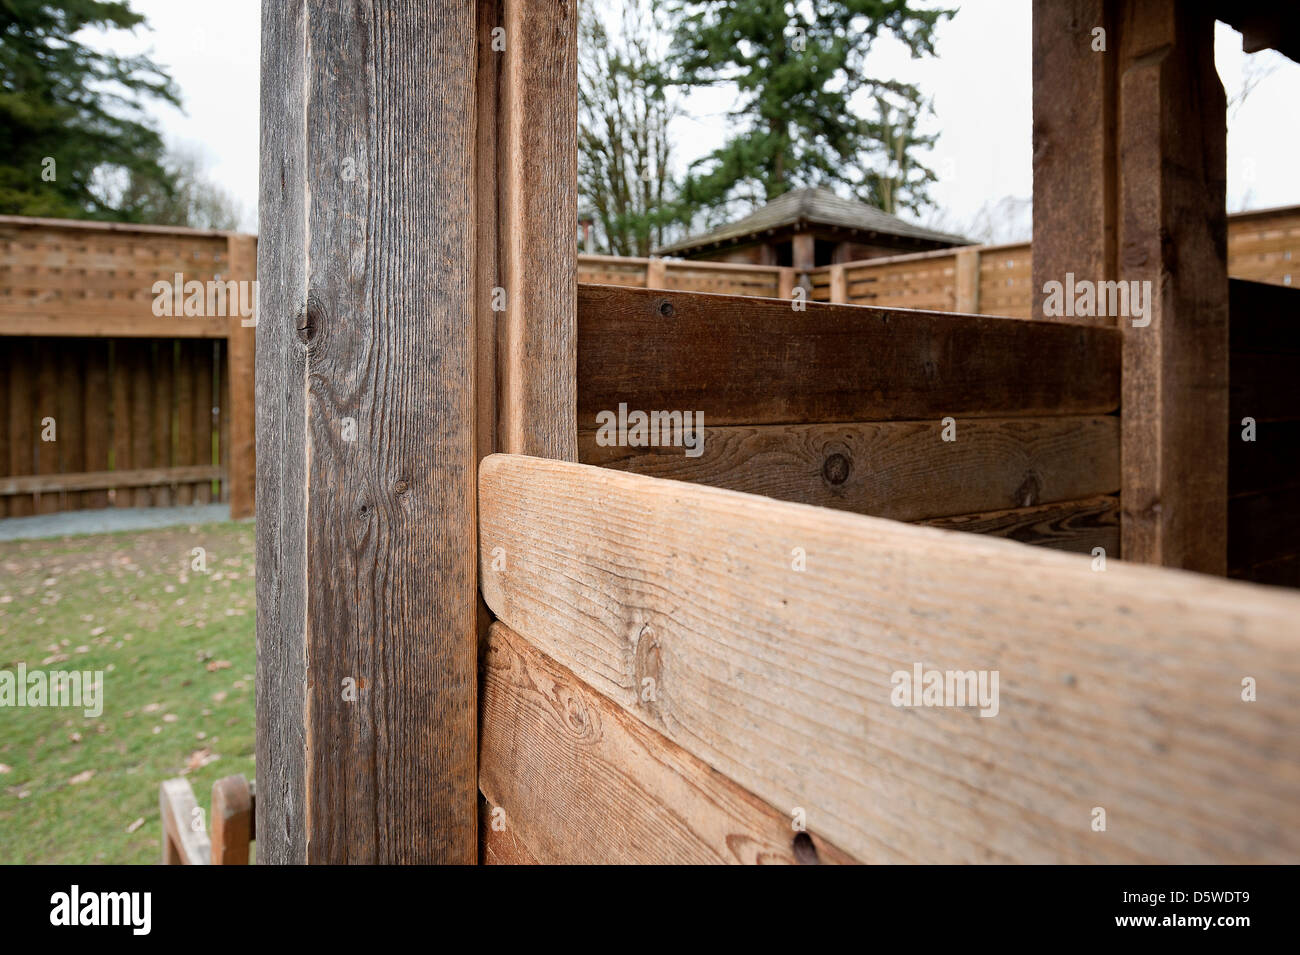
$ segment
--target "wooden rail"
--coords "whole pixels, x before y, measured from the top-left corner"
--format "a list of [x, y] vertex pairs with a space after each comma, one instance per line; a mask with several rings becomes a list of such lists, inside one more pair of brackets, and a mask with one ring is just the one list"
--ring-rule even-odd
[[255, 837], [255, 787], [241, 774], [222, 778], [213, 784], [210, 825], [197, 805], [190, 782], [182, 777], [167, 780], [160, 786], [160, 811], [162, 823], [162, 862], [166, 865], [220, 865], [249, 864], [250, 844]]
[[[1300, 856], [1300, 661], [1295, 651], [1300, 597], [1289, 592], [1111, 561], [1101, 570], [1088, 558], [682, 483], [541, 459], [496, 455], [484, 460], [479, 477], [481, 577], [485, 601], [502, 623], [554, 661], [531, 659], [515, 637], [496, 631], [484, 722], [481, 785], [538, 861], [551, 860], [585, 839], [564, 813], [536, 811], [543, 802], [583, 791], [588, 772], [564, 751], [591, 742], [656, 802], [659, 814], [690, 816], [691, 787], [673, 785], [685, 753], [724, 775], [788, 819], [803, 811], [810, 832], [863, 862], [1284, 862]], [[916, 669], [999, 674], [997, 715], [982, 719], [973, 708], [892, 706], [898, 672], [909, 678]], [[656, 826], [653, 850], [637, 832], [602, 823], [598, 831], [628, 855], [694, 858], [718, 846], [705, 835]], [[585, 697], [570, 707], [573, 680], [608, 698], [650, 730], [623, 747], [614, 715]], [[555, 760], [553, 773], [527, 773], [503, 741], [515, 730]], [[1260, 688], [1257, 703], [1242, 700], [1247, 678]]]

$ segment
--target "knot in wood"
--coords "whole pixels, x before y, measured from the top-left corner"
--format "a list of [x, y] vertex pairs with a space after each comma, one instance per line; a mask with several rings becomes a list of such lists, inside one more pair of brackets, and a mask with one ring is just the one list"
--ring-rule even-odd
[[830, 485], [841, 485], [846, 481], [851, 471], [851, 462], [847, 456], [839, 452], [835, 452], [826, 457], [822, 470], [823, 477]]

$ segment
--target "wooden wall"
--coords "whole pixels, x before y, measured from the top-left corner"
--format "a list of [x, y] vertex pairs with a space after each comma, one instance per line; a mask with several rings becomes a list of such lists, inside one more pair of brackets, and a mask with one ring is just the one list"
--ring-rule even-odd
[[[251, 510], [252, 447], [251, 327], [242, 327], [240, 314], [193, 317], [154, 315], [154, 282], [227, 280], [256, 278], [249, 249], [255, 238], [210, 231], [0, 216], [0, 516], [18, 516], [84, 508], [188, 505], [227, 499], [231, 453], [248, 487], [246, 513]], [[247, 373], [231, 395], [232, 341]], [[53, 418], [53, 439], [43, 423]]]

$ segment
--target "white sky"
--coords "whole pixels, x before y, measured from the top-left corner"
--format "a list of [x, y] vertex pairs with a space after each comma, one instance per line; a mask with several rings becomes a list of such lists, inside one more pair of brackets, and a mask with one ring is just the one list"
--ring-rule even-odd
[[[873, 75], [915, 82], [934, 100], [935, 115], [929, 122], [941, 135], [929, 163], [940, 176], [931, 194], [952, 226], [968, 224], [983, 205], [1008, 197], [1029, 198], [1032, 189], [1030, 0], [966, 0], [957, 16], [939, 27], [936, 57], [912, 61], [901, 44], [886, 36], [877, 42], [870, 61]], [[260, 10], [258, 0], [132, 0], [131, 7], [146, 16], [151, 29], [88, 36], [87, 41], [125, 53], [147, 51], [170, 72], [182, 92], [186, 113], [155, 105], [151, 108], [169, 142], [203, 155], [209, 175], [243, 204], [245, 229], [256, 227]], [[1300, 122], [1300, 66], [1271, 51], [1250, 56], [1241, 53], [1239, 33], [1220, 23], [1216, 39], [1216, 63], [1230, 100], [1241, 87], [1243, 66], [1253, 59], [1255, 68], [1274, 67], [1239, 109], [1229, 108], [1228, 210], [1300, 204]], [[679, 164], [706, 153], [724, 141], [727, 92], [709, 89], [692, 95], [686, 104], [693, 117], [674, 130]]]

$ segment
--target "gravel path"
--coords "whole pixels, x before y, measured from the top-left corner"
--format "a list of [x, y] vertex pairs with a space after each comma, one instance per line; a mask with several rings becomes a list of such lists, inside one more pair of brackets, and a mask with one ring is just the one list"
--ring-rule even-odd
[[0, 541], [83, 535], [229, 521], [229, 507], [226, 503], [183, 507], [109, 508], [63, 512], [53, 514], [0, 519]]

